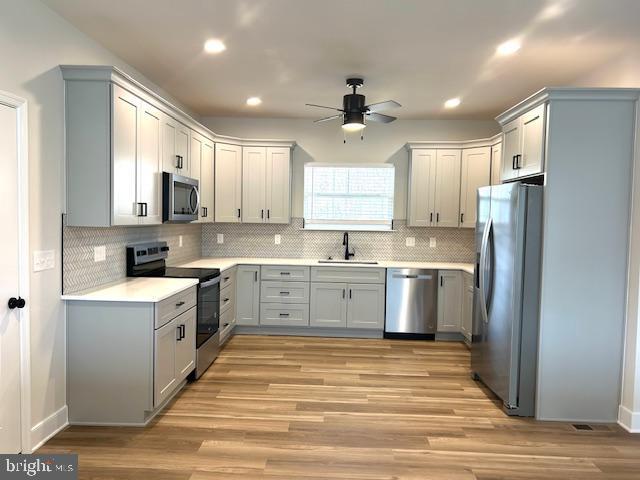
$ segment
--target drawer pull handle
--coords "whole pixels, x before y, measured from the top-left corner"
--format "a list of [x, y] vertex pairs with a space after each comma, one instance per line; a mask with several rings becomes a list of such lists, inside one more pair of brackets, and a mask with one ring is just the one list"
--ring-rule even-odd
[[229, 298], [227, 298], [223, 299], [224, 302], [228, 302], [229, 300]]
[[288, 272], [280, 272], [280, 275], [289, 275], [292, 273]]
[[225, 323], [223, 326], [223, 328], [225, 328], [229, 326], [229, 323]]
[[288, 291], [282, 291], [281, 290], [280, 295], [290, 295], [290, 292]]
[[224, 277], [224, 281], [227, 282], [225, 281], [229, 281], [230, 277]]
[[184, 305], [186, 303], [183, 301], [181, 301], [177, 303], [174, 305], [178, 308]]
[[279, 316], [282, 317], [288, 317], [291, 315], [288, 313], [280, 313]]

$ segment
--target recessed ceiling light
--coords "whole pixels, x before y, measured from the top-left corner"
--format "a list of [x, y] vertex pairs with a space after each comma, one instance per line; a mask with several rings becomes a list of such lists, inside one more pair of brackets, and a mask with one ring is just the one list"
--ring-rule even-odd
[[261, 104], [262, 102], [262, 100], [258, 97], [250, 97], [246, 100], [246, 104], [250, 106], [257, 106]]
[[501, 44], [497, 47], [496, 52], [498, 55], [505, 56], [513, 54], [517, 52], [521, 47], [521, 42], [517, 39], [511, 39]]
[[457, 97], [456, 98], [452, 98], [447, 100], [444, 104], [445, 108], [453, 108], [458, 107], [461, 103], [461, 99]]
[[226, 50], [226, 46], [221, 40], [217, 39], [210, 39], [205, 42], [204, 46], [204, 50], [208, 53], [216, 54], [222, 52]]

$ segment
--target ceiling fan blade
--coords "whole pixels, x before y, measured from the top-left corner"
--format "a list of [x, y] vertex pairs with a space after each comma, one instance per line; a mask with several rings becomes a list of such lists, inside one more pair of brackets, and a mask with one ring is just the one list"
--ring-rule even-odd
[[335, 115], [327, 117], [320, 119], [314, 121], [314, 123], [319, 123], [336, 119], [340, 118], [344, 115], [342, 114], [338, 114], [336, 115]]
[[338, 108], [325, 106], [314, 104], [308, 104], [307, 102], [306, 106], [310, 106], [315, 107], [329, 109], [338, 111], [343, 112], [344, 110]]
[[376, 103], [366, 106], [365, 107], [369, 113], [373, 113], [392, 108], [397, 108], [403, 106], [394, 100], [387, 101]]
[[397, 119], [397, 117], [376, 113], [367, 113], [366, 115], [366, 119], [369, 120], [382, 123], [388, 123], [392, 122]]

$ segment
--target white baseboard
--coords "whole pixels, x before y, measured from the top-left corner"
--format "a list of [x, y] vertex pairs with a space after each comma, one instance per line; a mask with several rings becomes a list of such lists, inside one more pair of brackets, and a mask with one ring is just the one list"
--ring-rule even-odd
[[634, 412], [625, 407], [620, 404], [619, 411], [618, 424], [626, 430], [631, 433], [640, 433], [640, 412]]
[[68, 409], [66, 405], [31, 428], [30, 433], [31, 452], [22, 452], [25, 453], [30, 453], [35, 451], [43, 445], [47, 441], [63, 429], [68, 425]]

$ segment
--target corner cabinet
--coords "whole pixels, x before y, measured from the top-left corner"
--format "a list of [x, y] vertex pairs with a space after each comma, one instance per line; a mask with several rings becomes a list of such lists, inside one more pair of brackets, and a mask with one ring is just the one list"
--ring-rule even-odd
[[544, 173], [544, 147], [546, 139], [545, 133], [546, 127], [546, 104], [541, 104], [503, 125], [503, 134], [502, 173], [501, 178], [503, 182], [527, 176]]

